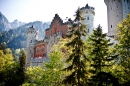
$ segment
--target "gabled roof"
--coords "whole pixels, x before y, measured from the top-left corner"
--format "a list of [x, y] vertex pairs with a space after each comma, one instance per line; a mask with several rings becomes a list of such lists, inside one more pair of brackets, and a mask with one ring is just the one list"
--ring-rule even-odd
[[59, 24], [63, 25], [63, 20], [58, 16], [60, 15], [56, 14], [55, 15], [51, 23], [50, 28], [52, 26], [55, 20], [58, 20]]

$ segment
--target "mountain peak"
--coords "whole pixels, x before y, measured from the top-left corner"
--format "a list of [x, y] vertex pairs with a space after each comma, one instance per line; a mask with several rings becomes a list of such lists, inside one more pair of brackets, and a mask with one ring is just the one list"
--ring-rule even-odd
[[0, 12], [0, 32], [4, 31], [8, 31], [10, 28], [11, 30], [11, 28], [10, 24], [5, 16]]
[[11, 21], [11, 26], [12, 28], [16, 28], [25, 24], [24, 22], [18, 21], [16, 18], [12, 23]]
[[14, 21], [18, 21], [16, 18]]

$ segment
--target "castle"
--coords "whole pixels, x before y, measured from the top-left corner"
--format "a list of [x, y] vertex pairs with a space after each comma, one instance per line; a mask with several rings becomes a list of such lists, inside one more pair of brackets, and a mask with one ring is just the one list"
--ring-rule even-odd
[[[37, 41], [37, 36], [38, 32], [37, 31], [33, 26], [28, 28], [27, 29], [27, 39], [26, 56], [26, 64], [27, 68], [29, 66], [33, 66], [42, 65], [44, 61], [48, 60], [48, 56], [51, 52], [51, 49], [54, 44], [57, 44], [60, 38], [64, 38], [66, 37], [66, 33], [69, 27], [68, 27], [69, 25], [66, 21], [64, 24], [62, 20], [57, 13], [54, 17], [49, 28], [45, 30], [45, 38], [43, 40], [39, 41]], [[82, 11], [82, 16], [86, 19], [82, 21], [80, 21], [88, 27], [87, 31], [89, 35], [90, 34], [91, 34], [94, 28], [93, 25], [94, 17], [95, 13], [95, 9], [87, 4], [86, 6], [81, 8], [80, 10]], [[83, 39], [85, 39], [84, 37]]]
[[[38, 41], [37, 40], [37, 36], [38, 32], [37, 31], [33, 26], [28, 28], [27, 31], [27, 41], [26, 58], [26, 65], [29, 66], [33, 66], [42, 65], [43, 62], [47, 60], [48, 60], [48, 56], [51, 52], [51, 47], [55, 44], [57, 44], [60, 38], [64, 38], [66, 37], [66, 33], [68, 29], [68, 23], [63, 23], [62, 19], [61, 19], [57, 13], [54, 17], [49, 28], [45, 30], [45, 36], [44, 40]], [[107, 7], [107, 11], [108, 27], [108, 36], [114, 36], [116, 35], [116, 31], [115, 30], [117, 26], [117, 24], [123, 20], [127, 15], [129, 12], [130, 14], [130, 0], [104, 0], [105, 3]], [[81, 8], [82, 16], [83, 17], [86, 19], [81, 22], [84, 24], [88, 27], [87, 31], [89, 35], [91, 34], [94, 28], [93, 25], [94, 17], [95, 13], [95, 9], [92, 7], [88, 6], [88, 3], [86, 6]], [[86, 39], [86, 36], [85, 38], [82, 39]]]
[[108, 36], [115, 36], [116, 35], [116, 31], [115, 30], [117, 26], [117, 24], [123, 20], [125, 17], [126, 19], [127, 14], [130, 13], [130, 0], [104, 0], [105, 3], [107, 7], [107, 12], [108, 26]]

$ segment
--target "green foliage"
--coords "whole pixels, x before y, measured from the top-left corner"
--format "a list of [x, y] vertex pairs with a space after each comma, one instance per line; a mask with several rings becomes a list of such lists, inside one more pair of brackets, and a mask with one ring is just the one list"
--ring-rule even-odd
[[38, 86], [36, 84], [30, 83], [26, 83], [22, 84], [22, 86]]
[[126, 19], [125, 19], [119, 24], [118, 25], [117, 30], [116, 28], [117, 32], [117, 39], [118, 41], [117, 48], [116, 48], [119, 55], [119, 62], [121, 63], [117, 64], [122, 68], [122, 72], [125, 74], [123, 74], [121, 80], [122, 78], [122, 83], [126, 85], [130, 85], [130, 76], [129, 78], [130, 74], [130, 14], [129, 14]]
[[129, 41], [130, 37], [130, 14], [129, 14], [126, 19], [124, 19], [122, 23], [118, 24], [117, 31], [117, 37], [118, 43], [118, 47], [120, 54], [120, 58], [121, 56], [122, 60], [127, 60], [127, 58], [130, 58], [130, 52], [129, 54], [130, 48], [130, 39]]
[[26, 72], [27, 81], [26, 82], [42, 86], [46, 85], [44, 86], [50, 86], [54, 85], [57, 86], [61, 86], [62, 82], [61, 84], [62, 79], [63, 71], [60, 70], [63, 68], [63, 60], [62, 62], [63, 55], [61, 51], [60, 51], [56, 45], [55, 47], [54, 45], [53, 50], [54, 48], [53, 53], [50, 54], [50, 56], [49, 61], [45, 62], [44, 63], [43, 67], [39, 66], [31, 67], [28, 68]]
[[42, 83], [42, 77], [44, 74], [44, 69], [40, 66], [33, 66], [35, 67], [31, 67], [27, 68], [26, 73], [26, 83], [27, 83], [30, 84], [28, 83], [33, 84], [42, 85], [43, 81]]
[[58, 86], [56, 85], [61, 85], [62, 77], [63, 73], [64, 72], [60, 70], [63, 68], [63, 55], [61, 51], [59, 50], [55, 50], [55, 52], [54, 50], [52, 54], [50, 54], [50, 58], [49, 62], [45, 62], [44, 67], [45, 65], [45, 73], [47, 73], [43, 75], [43, 79], [45, 84], [44, 85], [50, 86], [54, 85]]
[[6, 86], [10, 86], [11, 85], [16, 86], [17, 84], [17, 86], [22, 84], [21, 77], [21, 75], [19, 73], [19, 69], [20, 67], [18, 63], [14, 62], [12, 54], [10, 49], [6, 49], [6, 53], [4, 53], [1, 49], [0, 52], [0, 78], [1, 76], [0, 81], [1, 84], [0, 85]]
[[2, 50], [6, 49], [6, 43], [4, 42], [2, 43], [0, 43], [0, 50]]
[[85, 44], [83, 40], [82, 39], [83, 36], [86, 36], [86, 30], [84, 29], [87, 29], [86, 26], [81, 23], [82, 19], [83, 20], [85, 19], [81, 17], [81, 14], [80, 9], [78, 9], [75, 16], [76, 16], [74, 22], [69, 22], [73, 24], [72, 25], [69, 29], [68, 36], [69, 39], [73, 39], [71, 40], [67, 43], [66, 42], [66, 46], [69, 48], [66, 50], [71, 50], [69, 56], [65, 58], [67, 59], [66, 61], [68, 65], [65, 69], [62, 69], [69, 72], [70, 73], [66, 76], [65, 77], [63, 81], [64, 84], [66, 85], [70, 84], [69, 85], [75, 86], [73, 85], [80, 86], [86, 86], [87, 79], [86, 75], [87, 73], [85, 68], [86, 66], [86, 61], [87, 59], [85, 51]]
[[19, 62], [20, 68], [18, 70], [19, 74], [21, 77], [22, 84], [24, 82], [25, 76], [25, 68], [26, 60], [26, 56], [24, 50], [21, 51], [21, 56], [19, 58]]
[[21, 51], [21, 57], [20, 55], [19, 62], [21, 67], [23, 71], [25, 70], [26, 58], [26, 56], [24, 50]]
[[[113, 51], [108, 51], [111, 50], [110, 47], [112, 44], [111, 42], [110, 44], [110, 40], [106, 38], [106, 34], [103, 34], [101, 26], [99, 25], [94, 31], [93, 29], [93, 34], [91, 35], [90, 36], [87, 41], [88, 46], [89, 44], [88, 48], [88, 52], [91, 62], [91, 66], [89, 67], [91, 67], [90, 71], [92, 75], [90, 79], [90, 83], [94, 86], [104, 86], [103, 83], [104, 81], [106, 84], [106, 81], [108, 85], [109, 84], [111, 83], [111, 79], [114, 78], [110, 73], [107, 73], [111, 71], [107, 70], [107, 71], [106, 73], [105, 68], [107, 69], [114, 64], [114, 60], [116, 56], [117, 58], [117, 56], [112, 54]], [[110, 80], [110, 81], [108, 80], [109, 78]]]

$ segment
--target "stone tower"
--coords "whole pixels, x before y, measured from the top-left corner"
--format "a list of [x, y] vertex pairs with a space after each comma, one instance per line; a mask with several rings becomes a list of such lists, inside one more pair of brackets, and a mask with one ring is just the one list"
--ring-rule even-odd
[[26, 49], [27, 47], [26, 52], [26, 66], [30, 66], [31, 63], [30, 62], [31, 59], [34, 58], [34, 46], [36, 42], [37, 36], [37, 31], [33, 26], [26, 29], [28, 30], [26, 32], [27, 36], [27, 45]]
[[117, 26], [117, 24], [123, 20], [127, 15], [129, 12], [130, 14], [130, 0], [104, 0], [105, 3], [107, 7], [107, 12], [108, 26], [108, 36], [115, 36], [116, 35], [116, 31], [115, 30]]
[[82, 17], [86, 18], [82, 21], [83, 24], [87, 26], [87, 31], [89, 36], [91, 34], [94, 28], [93, 22], [94, 22], [95, 11], [94, 7], [92, 7], [87, 4], [86, 6], [81, 8], [82, 16]]

